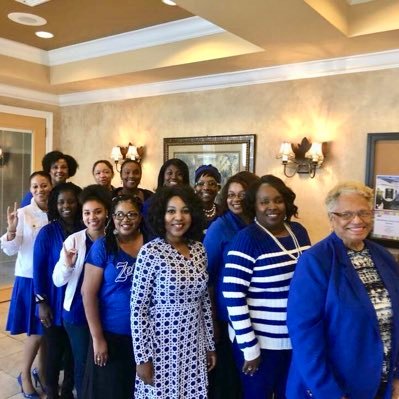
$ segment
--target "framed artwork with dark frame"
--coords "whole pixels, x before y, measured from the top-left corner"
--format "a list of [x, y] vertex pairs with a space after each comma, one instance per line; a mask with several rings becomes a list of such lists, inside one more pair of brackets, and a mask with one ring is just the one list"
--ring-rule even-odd
[[244, 135], [203, 136], [195, 137], [169, 138], [164, 138], [164, 162], [172, 158], [178, 158], [184, 161], [188, 165], [190, 174], [190, 182], [194, 184], [194, 173], [197, 168], [204, 164], [211, 164], [217, 168], [221, 174], [222, 178], [222, 186], [230, 176], [242, 171], [247, 171], [254, 172], [255, 168], [255, 142], [256, 136], [252, 134]]
[[389, 248], [399, 248], [399, 146], [399, 133], [368, 133], [367, 140], [366, 175], [365, 181], [367, 185], [375, 189], [374, 214], [374, 224], [370, 238]]

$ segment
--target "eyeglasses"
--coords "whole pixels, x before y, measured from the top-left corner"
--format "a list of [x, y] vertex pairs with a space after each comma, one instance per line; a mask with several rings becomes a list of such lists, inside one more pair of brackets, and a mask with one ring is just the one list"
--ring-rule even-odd
[[361, 211], [357, 211], [333, 212], [329, 212], [332, 214], [340, 218], [345, 221], [350, 221], [354, 219], [357, 216], [363, 220], [365, 220], [369, 219], [373, 217], [373, 211], [362, 210]]
[[228, 193], [227, 195], [227, 199], [234, 200], [232, 199], [238, 198], [239, 200], [243, 200], [245, 197], [245, 192], [241, 192], [237, 194], [235, 193]]
[[206, 185], [210, 188], [216, 188], [218, 187], [218, 183], [214, 181], [200, 181], [195, 184], [195, 185], [201, 187], [201, 188], [205, 186]]
[[113, 214], [113, 215], [117, 220], [121, 221], [126, 218], [125, 217], [129, 220], [134, 220], [138, 218], [139, 217], [139, 213], [131, 211], [130, 211], [127, 213], [121, 212], [123, 211], [120, 211]]

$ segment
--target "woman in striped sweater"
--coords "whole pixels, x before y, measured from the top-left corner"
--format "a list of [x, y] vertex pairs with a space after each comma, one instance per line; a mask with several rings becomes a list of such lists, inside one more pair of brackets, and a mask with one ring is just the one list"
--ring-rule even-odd
[[287, 300], [290, 283], [298, 258], [310, 245], [309, 237], [305, 228], [298, 223], [290, 221], [292, 216], [297, 216], [297, 207], [294, 203], [296, 196], [292, 190], [286, 186], [282, 180], [272, 175], [265, 175], [248, 189], [245, 200], [248, 211], [255, 217], [253, 222], [237, 234], [225, 259], [225, 264], [222, 288], [228, 310], [231, 327], [230, 334], [235, 350], [235, 361], [240, 370], [244, 398], [259, 399], [271, 398], [284, 399], [287, 374], [291, 359], [291, 345], [286, 324], [286, 316]]

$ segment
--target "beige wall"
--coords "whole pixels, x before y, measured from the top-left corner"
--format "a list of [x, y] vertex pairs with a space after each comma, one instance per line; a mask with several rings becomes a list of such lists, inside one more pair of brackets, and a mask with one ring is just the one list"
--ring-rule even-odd
[[[71, 154], [79, 160], [80, 168], [74, 181], [82, 185], [92, 183], [91, 166], [96, 159], [109, 157], [111, 146], [126, 145], [129, 141], [146, 147], [143, 169], [142, 187], [154, 188], [159, 168], [163, 160], [163, 137], [173, 137], [251, 133], [257, 135], [256, 171], [259, 175], [271, 173], [283, 178], [296, 193], [301, 222], [308, 228], [313, 241], [319, 240], [329, 232], [329, 225], [324, 211], [323, 200], [327, 191], [337, 182], [347, 179], [365, 180], [366, 136], [368, 132], [380, 132], [399, 131], [399, 85], [399, 69], [257, 85], [201, 92], [197, 92], [63, 108], [61, 114], [61, 135], [59, 142], [61, 150]], [[330, 151], [323, 166], [314, 179], [298, 175], [289, 179], [282, 176], [282, 168], [275, 156], [282, 140], [299, 141], [305, 136], [315, 141], [328, 141]], [[119, 185], [119, 179], [115, 179], [114, 184]]]

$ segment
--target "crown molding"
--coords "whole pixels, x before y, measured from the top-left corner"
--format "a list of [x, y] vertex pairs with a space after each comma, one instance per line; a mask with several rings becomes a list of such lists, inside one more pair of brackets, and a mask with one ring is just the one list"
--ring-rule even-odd
[[66, 106], [114, 101], [186, 92], [219, 89], [240, 86], [319, 77], [325, 76], [372, 71], [399, 67], [399, 48], [397, 50], [353, 56], [291, 64], [221, 74], [217, 74], [177, 80], [121, 87], [122, 88], [105, 89], [60, 95], [59, 100], [60, 106]]
[[22, 100], [35, 102], [47, 104], [52, 105], [59, 105], [59, 96], [49, 93], [42, 92], [34, 90], [21, 88], [13, 86], [8, 85], [0, 84], [0, 96], [10, 97]]
[[127, 86], [123, 87], [57, 95], [5, 85], [0, 85], [0, 96], [4, 96], [53, 105], [66, 106], [115, 101], [171, 94], [189, 92], [227, 88], [232, 87], [311, 78], [343, 74], [365, 72], [395, 68], [399, 68], [399, 49], [391, 51], [365, 54], [354, 56], [291, 64], [234, 72], [218, 74], [146, 84]]
[[48, 52], [32, 46], [27, 45], [17, 42], [3, 38], [0, 38], [0, 54], [6, 56], [19, 59], [26, 61], [44, 65], [49, 66]]
[[0, 38], [0, 54], [23, 60], [48, 66], [59, 65], [66, 63], [104, 56], [127, 51], [132, 51], [144, 48], [186, 40], [225, 32], [223, 29], [199, 17], [195, 16], [180, 20], [174, 21], [120, 34], [47, 51], [7, 39]]

